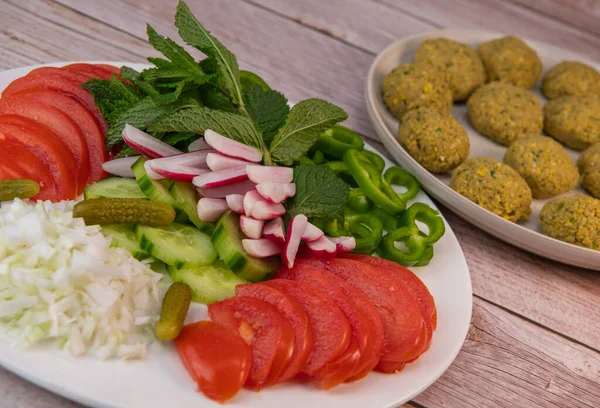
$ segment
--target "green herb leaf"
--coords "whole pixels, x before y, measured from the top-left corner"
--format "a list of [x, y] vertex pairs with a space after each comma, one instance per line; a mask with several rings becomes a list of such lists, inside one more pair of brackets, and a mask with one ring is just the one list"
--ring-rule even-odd
[[237, 113], [237, 109], [232, 103], [230, 99], [221, 91], [217, 88], [209, 84], [207, 84], [199, 89], [199, 96], [203, 104], [209, 108], [232, 113]]
[[164, 142], [172, 146], [185, 142], [194, 140], [198, 138], [197, 134], [190, 132], [171, 132], [164, 135], [161, 139]]
[[110, 80], [92, 79], [84, 83], [83, 87], [89, 91], [92, 95], [103, 116], [106, 118], [115, 112], [122, 112], [136, 104], [143, 96], [139, 90], [134, 86], [121, 81], [114, 76]]
[[275, 136], [278, 130], [285, 122], [288, 116], [289, 110], [287, 99], [279, 92], [272, 90], [265, 91], [260, 85], [252, 85], [243, 91], [243, 95], [245, 106], [250, 116], [256, 123], [266, 142], [270, 142]]
[[120, 75], [122, 79], [128, 80], [136, 85], [143, 92], [147, 95], [152, 96], [158, 96], [159, 92], [149, 83], [143, 80], [141, 74], [135, 70], [131, 68], [126, 66], [122, 66], [120, 71]]
[[195, 107], [187, 109], [183, 109], [162, 118], [158, 120], [149, 127], [149, 130], [153, 132], [190, 132], [202, 134], [208, 129], [262, 151], [262, 143], [261, 134], [252, 120], [243, 116], [231, 113], [210, 109], [206, 107]]
[[326, 101], [319, 99], [309, 99], [299, 103], [292, 107], [285, 123], [273, 140], [270, 146], [271, 155], [276, 162], [287, 165], [290, 165], [301, 156], [305, 154], [316, 141], [319, 135], [336, 123], [346, 119], [347, 115], [342, 109]]
[[336, 175], [334, 171], [327, 165], [299, 165], [294, 168], [294, 182], [296, 185], [296, 195], [291, 199], [286, 201], [287, 217], [292, 217], [299, 214], [303, 214], [309, 217], [325, 217], [330, 218], [336, 216], [346, 204], [350, 187]]

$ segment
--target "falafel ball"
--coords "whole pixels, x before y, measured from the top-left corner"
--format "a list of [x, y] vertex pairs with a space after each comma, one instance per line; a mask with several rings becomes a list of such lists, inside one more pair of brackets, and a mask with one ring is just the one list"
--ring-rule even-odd
[[544, 233], [551, 237], [573, 244], [597, 250], [600, 249], [600, 200], [581, 194], [565, 197], [560, 197], [550, 201], [544, 205], [540, 214], [540, 222]]
[[384, 102], [389, 111], [399, 120], [409, 111], [415, 109], [423, 107], [435, 107], [448, 113], [452, 107], [453, 101], [449, 83], [444, 72], [432, 66], [425, 65], [403, 64], [393, 69], [384, 79], [382, 86], [382, 94]]
[[518, 37], [511, 36], [508, 36], [481, 43], [477, 50], [481, 58], [487, 74], [488, 81], [498, 81], [515, 85], [528, 89], [534, 87], [542, 71], [542, 63], [537, 53]]
[[508, 146], [515, 140], [527, 134], [540, 134], [543, 126], [543, 113], [538, 99], [530, 92], [522, 88], [509, 84], [498, 82], [492, 82], [477, 89], [467, 102], [468, 116], [474, 127], [481, 133], [496, 142]]
[[581, 186], [585, 189], [592, 195], [597, 198], [600, 198], [600, 142], [593, 145], [583, 152], [577, 163], [582, 176]]
[[595, 143], [600, 141], [600, 96], [566, 96], [550, 100], [544, 107], [544, 128], [545, 132], [567, 146], [577, 150], [583, 150]]
[[538, 135], [531, 135], [519, 139], [512, 143], [505, 153], [504, 162], [515, 170], [525, 179], [531, 190], [534, 198], [545, 198], [564, 193], [572, 189], [579, 182], [579, 173], [576, 163], [563, 146], [550, 137]]
[[450, 187], [465, 197], [484, 208], [510, 221], [515, 222], [528, 217], [531, 212], [532, 194], [530, 189], [526, 182], [515, 170], [501, 162], [492, 158], [482, 157], [475, 157], [467, 160], [452, 173]]
[[428, 64], [448, 73], [452, 93], [454, 101], [466, 100], [474, 90], [485, 83], [486, 77], [485, 70], [481, 59], [475, 50], [469, 45], [448, 39], [443, 38], [427, 39], [418, 48], [415, 55], [415, 64]]
[[399, 141], [408, 153], [424, 167], [429, 171], [435, 173], [442, 173], [452, 170], [461, 164], [469, 156], [470, 143], [466, 131], [454, 118], [451, 114], [432, 107], [409, 111], [403, 118], [399, 131]]
[[543, 79], [542, 86], [543, 92], [548, 99], [552, 99], [563, 96], [592, 95], [600, 96], [600, 73], [592, 67], [583, 63], [575, 61], [563, 61], [556, 65], [548, 71]]

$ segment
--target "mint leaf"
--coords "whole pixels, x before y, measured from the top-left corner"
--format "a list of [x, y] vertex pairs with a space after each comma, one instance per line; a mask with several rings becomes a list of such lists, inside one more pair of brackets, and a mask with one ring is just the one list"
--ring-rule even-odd
[[83, 87], [89, 91], [93, 97], [103, 116], [106, 118], [115, 112], [121, 112], [135, 105], [143, 96], [141, 92], [134, 86], [121, 81], [113, 75], [110, 80], [92, 79], [84, 83]]
[[336, 175], [334, 171], [327, 165], [299, 165], [294, 168], [294, 182], [296, 185], [296, 195], [291, 199], [286, 201], [287, 217], [293, 217], [299, 214], [303, 214], [309, 217], [322, 217], [331, 218], [336, 216], [346, 204], [350, 187]]
[[164, 142], [172, 146], [182, 142], [190, 141], [194, 140], [198, 138], [197, 134], [190, 132], [171, 132], [164, 135], [161, 139]]
[[183, 109], [162, 118], [158, 120], [149, 127], [149, 130], [153, 132], [190, 132], [203, 134], [208, 128], [225, 136], [262, 151], [262, 141], [261, 134], [252, 120], [246, 117], [235, 114], [211, 109], [202, 106]]
[[293, 106], [289, 113], [286, 123], [279, 131], [270, 145], [270, 150], [272, 158], [277, 162], [286, 165], [290, 165], [301, 156], [305, 154], [316, 141], [319, 135], [336, 123], [346, 119], [347, 115], [342, 109], [326, 101], [319, 99], [308, 99]]
[[222, 43], [213, 36], [200, 23], [193, 15], [185, 2], [180, 1], [177, 7], [175, 18], [175, 25], [178, 27], [181, 38], [188, 44], [198, 49], [210, 58], [208, 60], [214, 60], [216, 71], [219, 75], [217, 82], [218, 87], [228, 95], [234, 104], [239, 105], [244, 112], [242, 94], [239, 79], [239, 69], [235, 55], [228, 50]]
[[128, 80], [136, 85], [141, 91], [147, 95], [153, 96], [157, 96], [159, 93], [151, 84], [143, 80], [141, 74], [135, 70], [131, 68], [126, 66], [122, 66], [120, 72], [120, 77], [124, 80]]
[[207, 84], [199, 89], [199, 93], [200, 99], [204, 105], [212, 109], [228, 112], [235, 113], [238, 112], [236, 108], [232, 103], [230, 99], [221, 91], [217, 88], [209, 84]]
[[252, 85], [243, 90], [243, 97], [246, 109], [251, 118], [256, 122], [258, 128], [262, 134], [265, 142], [270, 142], [275, 136], [278, 130], [285, 122], [288, 116], [289, 108], [286, 98], [279, 92], [272, 90], [265, 90], [259, 85]]

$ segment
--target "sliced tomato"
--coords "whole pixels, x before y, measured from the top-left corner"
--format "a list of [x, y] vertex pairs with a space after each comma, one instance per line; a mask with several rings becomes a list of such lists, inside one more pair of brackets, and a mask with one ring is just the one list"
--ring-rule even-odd
[[314, 340], [312, 354], [302, 372], [310, 376], [315, 374], [319, 370], [339, 357], [347, 348], [351, 338], [351, 328], [349, 322], [337, 305], [322, 292], [309, 285], [299, 282], [283, 279], [274, 279], [264, 283], [280, 289], [296, 299], [304, 309], [314, 334]]
[[275, 307], [259, 299], [246, 297], [235, 297], [208, 305], [208, 314], [212, 320], [240, 334], [252, 350], [252, 363], [246, 386], [252, 389], [258, 390], [278, 379], [289, 363], [293, 352], [294, 334], [291, 326], [287, 320], [279, 313]]
[[288, 365], [279, 378], [275, 379], [274, 383], [282, 382], [290, 379], [296, 376], [304, 367], [308, 361], [312, 352], [314, 335], [306, 314], [301, 305], [292, 297], [276, 287], [258, 283], [252, 284], [237, 285], [235, 289], [237, 296], [244, 296], [259, 299], [268, 303], [275, 307], [279, 312], [283, 316], [288, 320], [294, 332], [294, 340], [292, 356]]
[[56, 188], [56, 198], [59, 200], [69, 200], [74, 199], [77, 195], [77, 191], [76, 187], [77, 181], [75, 176], [76, 172], [76, 166], [73, 157], [68, 149], [60, 139], [46, 127], [41, 125], [30, 119], [15, 115], [0, 115], [0, 140], [2, 139], [19, 143], [25, 146], [42, 161], [49, 170], [52, 175]]
[[104, 69], [112, 74], [115, 74], [120, 80], [120, 71], [121, 71], [120, 67], [112, 66], [114, 65], [104, 64], [96, 64], [94, 65], [98, 67]]
[[62, 68], [54, 67], [40, 67], [34, 69], [27, 74], [27, 76], [34, 76], [42, 74], [46, 75], [48, 74], [61, 76], [68, 79], [73, 80], [79, 83], [83, 83], [86, 79], [85, 75], [66, 70]]
[[216, 323], [209, 321], [200, 321], [185, 326], [175, 341], [178, 352], [184, 365], [203, 393], [208, 397], [219, 402], [224, 402], [234, 396], [241, 388], [246, 381], [249, 373], [252, 359], [252, 352], [249, 347], [239, 335]]
[[91, 113], [79, 102], [75, 99], [55, 91], [42, 89], [33, 89], [17, 94], [21, 97], [30, 100], [35, 100], [52, 106], [60, 110], [70, 117], [78, 126], [83, 134], [87, 145], [90, 163], [90, 173], [88, 183], [92, 183], [106, 177], [106, 173], [102, 170], [102, 165], [107, 159], [107, 155], [104, 140], [104, 135]]
[[391, 374], [399, 372], [403, 370], [407, 363], [408, 362], [387, 361], [383, 361], [382, 359], [377, 366], [377, 371], [384, 373]]
[[[305, 283], [312, 286], [317, 290], [323, 291], [329, 299], [333, 300], [347, 318], [352, 329], [352, 340], [350, 345], [339, 358], [326, 365], [313, 376], [313, 382], [318, 388], [327, 389], [337, 385], [358, 374], [364, 369], [364, 360], [360, 361], [362, 354], [367, 354], [373, 369], [376, 364], [372, 364], [375, 338], [374, 329], [367, 317], [355, 302], [354, 302], [334, 284], [332, 280], [341, 280], [343, 284], [349, 285], [338, 277], [321, 268], [306, 266], [298, 268], [293, 268], [286, 273], [278, 274], [277, 278], [285, 278]], [[380, 342], [383, 343], [383, 334]], [[380, 360], [378, 355], [376, 361]]]
[[85, 80], [85, 76], [65, 70], [59, 70], [60, 72], [53, 73], [47, 72], [37, 72], [17, 79], [9, 84], [2, 94], [3, 97], [8, 97], [27, 90], [36, 89], [50, 89], [73, 97], [80, 102], [91, 112], [104, 134], [108, 127], [91, 94], [81, 86]]
[[81, 194], [87, 183], [90, 171], [90, 165], [88, 149], [85, 139], [77, 124], [73, 121], [62, 111], [40, 101], [21, 97], [18, 95], [0, 99], [0, 114], [16, 114], [33, 120], [46, 127], [57, 135], [70, 151], [75, 161], [77, 172], [77, 193]]
[[86, 76], [88, 80], [93, 78], [97, 78], [105, 80], [109, 80], [112, 74], [109, 71], [97, 66], [94, 64], [78, 63], [63, 66], [62, 69], [74, 72], [79, 73]]

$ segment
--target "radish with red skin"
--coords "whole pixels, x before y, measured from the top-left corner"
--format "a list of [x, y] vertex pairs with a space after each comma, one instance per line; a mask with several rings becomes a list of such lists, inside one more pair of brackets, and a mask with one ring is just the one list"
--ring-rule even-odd
[[272, 166], [263, 166], [261, 165], [254, 164], [245, 166], [249, 179], [256, 184], [268, 182], [283, 183], [292, 183], [293, 179], [293, 169], [288, 167]]
[[248, 191], [255, 189], [255, 184], [247, 180], [242, 182], [229, 185], [221, 187], [213, 188], [196, 188], [197, 192], [201, 197], [218, 198], [224, 198], [228, 196], [228, 195], [237, 194], [245, 195]]
[[161, 180], [167, 178], [153, 171], [148, 160], [144, 164], [144, 168], [148, 177], [153, 180]]
[[197, 206], [197, 210], [198, 216], [202, 222], [216, 222], [220, 217], [223, 213], [229, 209], [225, 199], [217, 198], [201, 198], [198, 202]]
[[286, 213], [285, 207], [281, 204], [274, 204], [269, 202], [265, 200], [261, 198], [261, 199], [255, 203], [251, 210], [251, 216], [256, 219], [263, 220], [271, 220], [282, 216]]
[[240, 227], [242, 231], [248, 238], [255, 239], [261, 239], [264, 225], [264, 221], [255, 219], [241, 214], [240, 219]]
[[336, 244], [334, 243], [325, 236], [322, 236], [321, 238], [315, 241], [309, 242], [307, 244], [308, 248], [311, 250], [314, 255], [323, 258], [327, 258], [334, 257], [337, 251]]
[[131, 167], [139, 158], [141, 156], [129, 156], [104, 162], [102, 165], [102, 169], [106, 172], [110, 174], [125, 178], [133, 178], [135, 177]]
[[242, 245], [245, 251], [250, 255], [259, 258], [264, 258], [280, 254], [282, 250], [281, 245], [273, 243], [267, 239], [242, 239]]
[[248, 161], [234, 158], [212, 151], [207, 155], [206, 160], [207, 165], [211, 170], [216, 171], [239, 167], [252, 163]]
[[165, 165], [176, 165], [193, 167], [198, 168], [209, 169], [206, 162], [207, 156], [211, 151], [195, 151], [193, 152], [183, 153], [155, 159], [149, 160], [152, 164]]
[[123, 139], [128, 146], [142, 155], [151, 159], [170, 156], [183, 153], [181, 151], [140, 130], [128, 124], [126, 124], [123, 130], [122, 135]]
[[253, 162], [260, 162], [262, 159], [262, 153], [256, 149], [221, 135], [211, 130], [206, 130], [204, 134], [204, 140], [210, 147], [220, 153], [231, 157]]
[[328, 237], [330, 241], [332, 241], [336, 246], [336, 253], [342, 253], [349, 252], [355, 249], [356, 245], [356, 241], [354, 237], [351, 236], [347, 237], [333, 237], [335, 238]]
[[285, 244], [285, 231], [283, 222], [282, 218], [279, 217], [267, 223], [266, 224], [263, 229], [263, 236], [267, 239], [274, 243], [279, 244]]
[[244, 195], [240, 194], [230, 194], [232, 195], [227, 195], [225, 198], [228, 205], [230, 209], [236, 213], [240, 214], [244, 214], [244, 210], [243, 203]]
[[256, 188], [263, 198], [270, 202], [275, 203], [283, 203], [286, 199], [294, 196], [296, 192], [296, 187], [294, 183], [284, 183], [266, 182], [261, 183], [257, 184]]
[[150, 169], [156, 174], [174, 181], [183, 182], [191, 182], [197, 176], [210, 172], [210, 170], [195, 167], [173, 164], [161, 164], [151, 163], [155, 160], [147, 162]]
[[288, 226], [286, 241], [282, 253], [282, 262], [290, 269], [294, 266], [294, 262], [301, 243], [301, 238], [308, 223], [308, 219], [304, 214], [299, 214], [292, 218]]
[[207, 144], [203, 138], [199, 138], [188, 145], [188, 150], [189, 152], [205, 150], [212, 150], [210, 146]]
[[302, 235], [302, 241], [307, 242], [311, 242], [316, 241], [320, 239], [324, 236], [324, 232], [309, 222], [306, 227], [303, 234]]
[[254, 189], [246, 193], [244, 197], [243, 204], [244, 212], [246, 216], [251, 216], [253, 207], [255, 206], [258, 201], [262, 200], [262, 199], [259, 193]]
[[221, 187], [234, 184], [248, 180], [248, 176], [244, 167], [239, 167], [215, 172], [211, 172], [197, 176], [193, 180], [193, 184], [198, 187], [205, 188], [210, 188]]

